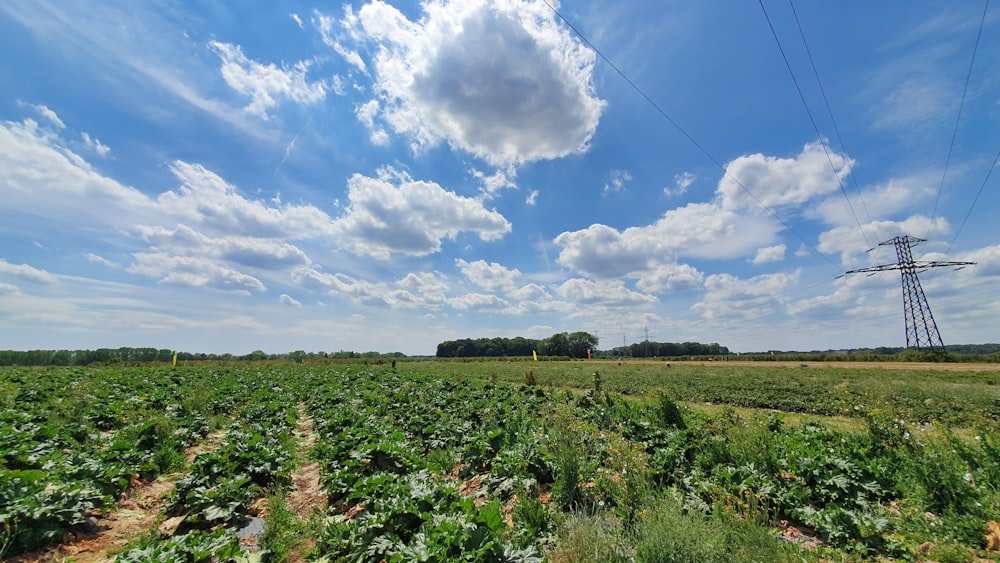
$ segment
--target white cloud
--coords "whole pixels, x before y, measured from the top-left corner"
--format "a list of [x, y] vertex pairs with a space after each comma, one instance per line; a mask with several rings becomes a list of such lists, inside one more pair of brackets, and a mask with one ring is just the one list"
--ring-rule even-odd
[[[0, 178], [0, 188], [9, 209], [62, 222], [67, 233], [75, 228], [92, 230], [102, 225], [110, 232], [137, 234], [150, 245], [146, 251], [135, 253], [135, 263], [127, 270], [172, 284], [229, 289], [244, 292], [264, 290], [264, 285], [253, 275], [240, 270], [283, 270], [311, 263], [302, 250], [284, 240], [323, 238], [331, 234], [331, 217], [308, 205], [271, 205], [242, 197], [234, 186], [200, 165], [176, 161], [169, 168], [182, 183], [176, 190], [163, 192], [155, 199], [97, 173], [83, 158], [69, 150], [58, 136], [37, 126], [31, 119], [21, 123], [0, 123], [0, 165], [7, 173]], [[92, 253], [87, 260], [106, 263]]]
[[525, 205], [532, 206], [536, 205], [539, 191], [534, 189], [529, 191], [525, 199]]
[[754, 264], [761, 264], [780, 261], [784, 260], [785, 256], [786, 248], [785, 244], [780, 244], [772, 246], [766, 247], [758, 249], [754, 257], [751, 261]]
[[472, 283], [485, 290], [495, 292], [508, 292], [514, 290], [516, 286], [515, 281], [521, 274], [517, 269], [509, 269], [495, 262], [488, 263], [484, 260], [479, 260], [470, 263], [460, 258], [455, 260], [455, 264], [460, 270]]
[[0, 275], [14, 278], [34, 284], [41, 284], [45, 285], [58, 283], [58, 278], [54, 275], [46, 271], [38, 269], [26, 264], [15, 265], [8, 262], [0, 257]]
[[602, 190], [604, 194], [623, 191], [625, 190], [626, 184], [632, 180], [631, 174], [627, 170], [615, 169], [609, 172], [607, 176]]
[[294, 13], [290, 13], [289, 16], [297, 25], [300, 29], [304, 29], [303, 21], [302, 20], [298, 14]]
[[168, 213], [177, 220], [194, 225], [211, 233], [265, 237], [286, 237], [292, 239], [307, 239], [330, 234], [330, 216], [313, 206], [286, 204], [280, 207], [269, 206], [263, 201], [247, 199], [238, 192], [237, 188], [200, 164], [193, 164], [175, 160], [170, 166], [171, 171], [182, 183], [177, 189], [161, 193], [155, 201], [159, 211]]
[[90, 262], [99, 264], [108, 267], [115, 268], [119, 267], [119, 265], [99, 255], [92, 253], [86, 253], [86, 259]]
[[448, 304], [455, 309], [462, 310], [482, 312], [502, 312], [510, 309], [510, 303], [501, 297], [492, 294], [468, 293], [448, 300]]
[[204, 235], [182, 224], [173, 230], [162, 227], [137, 226], [144, 240], [151, 243], [155, 249], [175, 254], [210, 257], [237, 265], [267, 270], [280, 270], [309, 264], [310, 261], [303, 251], [291, 244], [277, 239], [232, 235], [214, 238]]
[[[245, 118], [245, 112], [232, 108], [212, 95], [206, 95], [199, 91], [199, 85], [209, 83], [216, 73], [203, 63], [200, 46], [184, 40], [187, 30], [178, 28], [174, 13], [152, 4], [141, 3], [103, 2], [96, 4], [84, 2], [3, 2], [0, 9], [30, 32], [39, 43], [54, 48], [60, 57], [96, 79], [98, 83], [87, 87], [102, 87], [114, 97], [109, 103], [131, 103], [138, 99], [148, 99], [168, 94], [185, 103], [183, 111], [195, 108], [238, 129], [241, 133], [263, 138], [263, 131]], [[140, 102], [136, 109], [152, 120], [173, 120], [178, 114], [178, 108], [169, 97], [165, 103], [157, 103], [157, 112], [148, 111], [148, 106]]]
[[132, 273], [139, 274], [158, 279], [162, 283], [170, 285], [213, 288], [248, 295], [252, 292], [258, 292], [266, 289], [263, 283], [255, 277], [225, 266], [209, 257], [191, 256], [178, 256], [162, 252], [153, 251], [134, 253], [135, 262], [127, 270]]
[[951, 115], [955, 92], [935, 76], [923, 72], [920, 76], [910, 77], [895, 85], [895, 88], [884, 97], [872, 113], [872, 124], [875, 128], [892, 130], [899, 129], [910, 130], [916, 127], [924, 128], [933, 123], [940, 123], [945, 115]]
[[368, 72], [367, 65], [359, 53], [344, 46], [343, 41], [356, 41], [358, 37], [358, 20], [351, 5], [344, 4], [344, 17], [340, 24], [340, 33], [335, 28], [338, 23], [335, 18], [322, 14], [318, 10], [314, 10], [313, 22], [320, 33], [324, 43], [332, 48], [350, 64], [367, 76]]
[[91, 138], [85, 131], [81, 135], [85, 146], [97, 154], [101, 157], [105, 157], [109, 154], [111, 149], [95, 138]]
[[301, 308], [302, 304], [300, 302], [288, 295], [283, 293], [284, 294], [279, 295], [279, 303], [295, 308]]
[[429, 275], [411, 274], [396, 282], [395, 287], [385, 282], [374, 283], [364, 280], [360, 280], [341, 273], [331, 274], [319, 271], [314, 268], [303, 267], [292, 271], [291, 276], [292, 282], [309, 291], [343, 297], [358, 305], [368, 307], [409, 309], [422, 308], [436, 309], [441, 307], [445, 299], [446, 286], [441, 278], [434, 274]]
[[338, 74], [334, 74], [331, 78], [331, 88], [334, 93], [340, 96], [344, 96], [346, 92], [343, 82], [343, 78]]
[[[63, 121], [58, 117], [57, 113], [46, 106], [41, 104], [26, 104], [39, 114], [39, 115], [47, 120], [59, 129], [63, 129], [66, 127]], [[19, 106], [23, 104], [23, 102], [19, 102]]]
[[787, 292], [798, 282], [799, 271], [760, 275], [749, 279], [742, 279], [730, 274], [714, 274], [707, 277], [705, 281], [706, 294], [700, 302], [694, 305], [693, 309], [700, 312], [704, 318], [719, 321], [724, 324], [735, 322], [759, 320], [769, 315], [784, 310]]
[[674, 176], [674, 187], [665, 187], [663, 190], [665, 196], [679, 196], [684, 194], [690, 186], [697, 178], [697, 176], [690, 172], [685, 172]]
[[779, 158], [758, 153], [739, 157], [726, 165], [726, 174], [720, 182], [717, 194], [724, 209], [736, 209], [759, 210], [762, 203], [770, 208], [782, 205], [797, 205], [839, 189], [840, 185], [839, 179], [849, 172], [854, 162], [836, 153], [828, 154], [821, 143], [814, 142], [805, 145], [801, 153], [794, 158]]
[[628, 289], [621, 280], [605, 280], [595, 281], [576, 278], [567, 281], [556, 288], [557, 293], [565, 300], [578, 306], [587, 305], [599, 305], [603, 307], [632, 307], [642, 305], [654, 305], [660, 301], [655, 296], [639, 293]]
[[653, 269], [645, 271], [638, 275], [636, 287], [644, 292], [653, 293], [664, 293], [696, 289], [703, 283], [704, 275], [695, 268], [687, 264], [670, 263], [656, 265]]
[[251, 98], [250, 104], [245, 108], [249, 112], [265, 119], [268, 117], [267, 110], [277, 105], [281, 99], [287, 99], [300, 104], [311, 104], [321, 101], [325, 98], [328, 87], [324, 81], [308, 82], [306, 76], [310, 63], [306, 61], [300, 61], [291, 68], [280, 68], [273, 64], [265, 65], [249, 59], [244, 54], [240, 46], [213, 41], [208, 44], [216, 51], [222, 61], [221, 73], [227, 84], [236, 91]]
[[[865, 260], [871, 260], [871, 256], [867, 256], [866, 252], [870, 248], [856, 225], [844, 225], [822, 232], [819, 236], [818, 251], [825, 253], [840, 253], [842, 262], [847, 267], [857, 266]], [[879, 239], [871, 243], [876, 245], [897, 235], [908, 233], [918, 233], [932, 235], [946, 234], [951, 229], [948, 222], [944, 217], [931, 218], [919, 215], [914, 215], [902, 221], [878, 221], [862, 226], [865, 233], [876, 233]], [[889, 247], [883, 251], [881, 247], [876, 247], [878, 254], [891, 261], [895, 261], [894, 251]]]
[[514, 180], [516, 176], [516, 170], [510, 169], [506, 171], [502, 170], [495, 170], [493, 174], [489, 175], [477, 169], [473, 169], [469, 171], [480, 183], [480, 191], [484, 199], [494, 199], [502, 189], [517, 189], [517, 185]]
[[388, 134], [381, 126], [377, 125], [374, 120], [379, 111], [379, 104], [378, 100], [372, 100], [359, 105], [355, 109], [355, 114], [359, 121], [366, 125], [369, 131], [369, 137], [372, 144], [379, 146], [387, 146], [390, 141]]
[[123, 185], [98, 173], [79, 155], [66, 148], [67, 143], [54, 132], [44, 128], [30, 118], [20, 122], [0, 122], [0, 167], [4, 172], [0, 177], [0, 190], [4, 195], [3, 207], [33, 216], [41, 216], [79, 221], [81, 217], [98, 217], [115, 225], [127, 226], [131, 219], [144, 217], [152, 208], [150, 200], [138, 190]]
[[345, 8], [344, 37], [334, 37], [332, 20], [318, 16], [325, 41], [355, 66], [365, 69], [358, 53], [343, 46], [349, 36], [374, 42], [378, 47], [371, 63], [381, 117], [398, 133], [409, 136], [416, 147], [425, 147], [443, 141], [497, 164], [557, 158], [586, 150], [605, 103], [594, 96], [591, 78], [595, 54], [558, 25], [550, 9], [542, 3], [527, 3], [514, 0], [446, 0], [422, 4], [426, 14], [413, 23], [394, 7], [380, 1], [363, 5], [357, 15]]
[[693, 203], [667, 212], [653, 225], [628, 228], [620, 232], [608, 226], [595, 224], [583, 230], [562, 233], [555, 238], [554, 243], [561, 247], [558, 261], [565, 266], [594, 278], [615, 278], [650, 271], [663, 262], [673, 263], [678, 256], [714, 258], [729, 258], [744, 255], [772, 241], [780, 228], [766, 218], [742, 216], [713, 204]]
[[457, 195], [432, 182], [414, 180], [405, 173], [387, 167], [380, 170], [377, 178], [356, 174], [348, 180], [348, 196], [350, 203], [345, 215], [335, 220], [333, 226], [335, 235], [344, 248], [356, 253], [386, 259], [393, 253], [420, 256], [438, 252], [443, 238], [454, 238], [462, 232], [474, 232], [482, 241], [497, 240], [512, 229], [510, 223], [498, 212], [485, 209], [479, 201]]

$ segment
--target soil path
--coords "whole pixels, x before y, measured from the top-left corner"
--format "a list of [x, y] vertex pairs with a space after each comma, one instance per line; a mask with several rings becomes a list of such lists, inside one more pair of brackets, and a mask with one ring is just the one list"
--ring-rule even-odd
[[[98, 563], [113, 562], [118, 553], [130, 543], [151, 531], [177, 482], [184, 473], [177, 472], [146, 483], [135, 476], [127, 492], [112, 511], [105, 514], [94, 514], [90, 527], [81, 528], [78, 533], [67, 532], [62, 544], [52, 549], [15, 556], [4, 560], [13, 563], [39, 563], [60, 562], [68, 559], [76, 563]], [[201, 442], [184, 450], [188, 466], [199, 453], [210, 451], [218, 446], [223, 436], [223, 432], [213, 432]]]
[[[321, 464], [315, 461], [309, 461], [309, 453], [317, 440], [312, 416], [308, 414], [304, 403], [298, 403], [299, 415], [295, 432], [296, 440], [296, 455], [302, 462], [291, 476], [292, 487], [287, 499], [288, 510], [301, 520], [306, 520], [316, 512], [324, 512], [327, 505], [327, 498], [320, 483]], [[287, 560], [291, 563], [298, 563], [304, 561], [304, 553], [312, 547], [312, 541], [310, 540], [293, 548]]]

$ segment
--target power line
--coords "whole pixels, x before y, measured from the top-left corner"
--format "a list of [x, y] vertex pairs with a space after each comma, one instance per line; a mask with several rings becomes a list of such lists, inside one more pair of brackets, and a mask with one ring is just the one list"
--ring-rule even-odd
[[600, 50], [579, 31], [572, 23], [550, 4], [548, 0], [541, 1], [561, 20], [592, 50], [607, 64], [634, 90], [680, 133], [698, 149], [701, 153], [744, 191], [763, 209], [776, 219], [780, 224], [797, 237], [815, 254], [822, 258], [835, 268], [839, 267], [836, 263], [809, 243], [809, 241], [778, 215], [737, 178], [728, 172], [727, 168], [651, 98]]
[[819, 129], [788, 59], [765, 7], [762, 0], [758, 1], [766, 21], [797, 92], [816, 135], [823, 148], [828, 161], [851, 213], [854, 218], [860, 232], [868, 247], [872, 246], [865, 233], [847, 193], [842, 180], [833, 161], [828, 147]]
[[986, 0], [976, 38], [970, 63], [965, 82], [956, 120], [948, 150], [945, 164], [941, 180], [932, 211], [930, 224], [928, 231], [932, 228], [943, 189], [956, 139], [961, 117], [974, 64], [990, 0]]
[[[810, 50], [803, 30], [792, 0], [789, 0], [789, 4], [806, 53], [812, 69], [828, 114], [837, 138], [842, 153], [846, 155], [849, 154], [847, 150], [835, 118], [818, 71]], [[866, 217], [867, 223], [871, 224], [872, 220], [863, 196], [862, 190], [854, 172], [854, 168], [852, 167], [847, 171], [857, 191], [861, 205]]]
[[965, 215], [951, 242], [947, 248], [946, 253], [950, 252], [958, 237], [971, 214], [989, 179], [993, 170], [1000, 161], [1000, 151], [998, 151], [997, 155], [989, 169], [969, 209]]

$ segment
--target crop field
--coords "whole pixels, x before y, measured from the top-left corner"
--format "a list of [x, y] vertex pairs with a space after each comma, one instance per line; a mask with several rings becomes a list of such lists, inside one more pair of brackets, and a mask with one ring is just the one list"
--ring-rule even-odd
[[847, 365], [629, 362], [399, 361], [395, 366], [357, 363], [108, 366], [53, 368], [0, 368], [0, 556], [6, 561], [247, 561], [399, 562], [408, 561], [582, 562], [629, 561], [1000, 561], [1000, 366], [860, 366]]

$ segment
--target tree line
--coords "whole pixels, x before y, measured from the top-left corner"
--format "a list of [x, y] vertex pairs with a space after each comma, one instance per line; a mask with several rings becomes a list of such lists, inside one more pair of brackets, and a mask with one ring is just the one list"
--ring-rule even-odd
[[644, 341], [610, 350], [610, 354], [602, 352], [602, 356], [609, 355], [620, 357], [669, 357], [692, 356], [717, 356], [730, 354], [729, 348], [716, 343], [705, 344], [696, 342], [673, 343], [667, 342], [661, 343], [648, 341]]
[[642, 342], [606, 350], [598, 350], [598, 337], [586, 332], [563, 332], [538, 340], [520, 337], [510, 338], [497, 337], [493, 338], [463, 339], [447, 341], [438, 344], [436, 356], [440, 358], [471, 357], [528, 357], [535, 353], [541, 356], [579, 358], [594, 357], [608, 358], [619, 357], [669, 357], [692, 356], [716, 356], [730, 354], [729, 349], [716, 343], [704, 344], [695, 342], [673, 343]]
[[595, 350], [599, 339], [587, 332], [576, 332], [570, 333], [562, 332], [543, 339], [530, 339], [522, 337], [506, 338], [502, 337], [452, 340], [439, 343], [436, 352], [436, 357], [443, 358], [470, 357], [529, 357], [535, 354], [546, 356], [577, 358], [586, 358], [589, 351]]
[[[0, 350], [0, 366], [84, 366], [97, 363], [104, 364], [126, 363], [131, 364], [162, 363], [172, 363], [175, 351], [168, 349], [123, 347], [119, 348], [101, 348], [93, 350], [30, 350], [26, 351]], [[220, 362], [239, 361], [293, 361], [299, 363], [306, 361], [393, 358], [406, 357], [402, 353], [356, 352], [351, 351], [327, 352], [306, 352], [302, 350], [284, 353], [268, 353], [258, 350], [243, 355], [204, 353], [176, 352], [178, 361], [216, 361]]]

